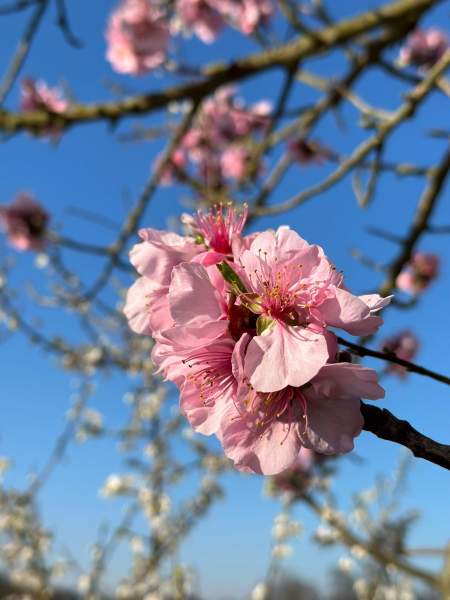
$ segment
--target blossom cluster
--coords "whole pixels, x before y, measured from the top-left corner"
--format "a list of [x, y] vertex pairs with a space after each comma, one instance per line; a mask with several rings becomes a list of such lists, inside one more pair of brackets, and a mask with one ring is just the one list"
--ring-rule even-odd
[[337, 338], [330, 328], [341, 328], [354, 335], [369, 335], [377, 330], [383, 321], [376, 313], [391, 301], [376, 294], [355, 296], [345, 287], [342, 273], [337, 271], [320, 246], [310, 244], [288, 227], [246, 235], [242, 234], [247, 214], [246, 205], [240, 213], [231, 207], [218, 206], [209, 212], [183, 217], [192, 235], [181, 236], [174, 233], [145, 229], [140, 232], [142, 242], [132, 247], [130, 258], [140, 276], [129, 290], [124, 310], [131, 328], [138, 333], [152, 336], [155, 341], [152, 357], [160, 372], [179, 387], [181, 408], [195, 430], [207, 435], [216, 434], [226, 453], [239, 469], [271, 475], [283, 471], [297, 460], [303, 447], [328, 455], [349, 453], [364, 424], [360, 410], [360, 398], [378, 399], [385, 395], [373, 370], [357, 364], [337, 361]]
[[271, 103], [263, 100], [247, 107], [237, 96], [234, 86], [226, 86], [219, 89], [214, 95], [203, 102], [199, 115], [194, 124], [181, 140], [180, 144], [172, 155], [170, 163], [163, 174], [162, 183], [168, 184], [185, 172], [190, 163], [196, 168], [196, 175], [205, 181], [209, 189], [215, 189], [222, 186], [225, 180], [243, 181], [251, 163], [252, 137], [267, 128], [270, 122]]
[[177, 0], [172, 3], [165, 3], [154, 0], [122, 0], [110, 17], [106, 33], [108, 47], [107, 57], [116, 72], [132, 75], [144, 74], [164, 64], [168, 55], [171, 36], [180, 33], [192, 33], [204, 43], [213, 43], [225, 25], [230, 25], [246, 35], [251, 35], [262, 25], [266, 25], [276, 9], [272, 0]]

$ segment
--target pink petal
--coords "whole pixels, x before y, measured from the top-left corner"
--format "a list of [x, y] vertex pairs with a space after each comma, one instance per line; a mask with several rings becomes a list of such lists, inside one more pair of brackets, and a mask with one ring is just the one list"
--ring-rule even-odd
[[278, 421], [273, 422], [263, 433], [256, 427], [254, 414], [240, 417], [236, 410], [233, 417], [227, 419], [228, 423], [224, 424], [221, 436], [225, 454], [234, 461], [236, 467], [241, 470], [268, 475], [274, 475], [287, 469], [296, 459], [300, 451], [301, 445], [296, 426]]
[[360, 398], [310, 398], [307, 392], [307, 417], [305, 427], [299, 426], [299, 434], [303, 445], [320, 453], [332, 455], [346, 453], [352, 450], [354, 446], [353, 439], [362, 431], [363, 419], [360, 409]]
[[335, 297], [324, 301], [320, 308], [321, 313], [328, 325], [341, 328], [347, 331], [353, 335], [368, 335], [374, 333], [384, 321], [380, 317], [371, 315], [371, 309], [362, 299], [341, 288], [335, 287]]
[[[374, 400], [383, 398], [385, 394], [384, 390], [378, 383], [378, 377], [375, 370], [357, 364], [347, 363], [326, 364], [319, 372], [312, 382], [312, 389], [317, 396], [325, 396], [331, 398], [338, 396], [353, 397], [370, 399]], [[309, 397], [311, 392], [307, 392]]]
[[169, 293], [169, 304], [172, 317], [177, 324], [183, 325], [204, 323], [210, 321], [218, 320], [222, 315], [222, 310], [220, 301], [204, 267], [195, 263], [182, 263], [174, 268]]
[[248, 347], [245, 362], [245, 374], [254, 388], [260, 392], [271, 392], [279, 390], [287, 386], [299, 387], [312, 379], [329, 358], [327, 342], [324, 336], [298, 326], [287, 326], [282, 323], [276, 323], [273, 327], [267, 330], [263, 335], [254, 337]]

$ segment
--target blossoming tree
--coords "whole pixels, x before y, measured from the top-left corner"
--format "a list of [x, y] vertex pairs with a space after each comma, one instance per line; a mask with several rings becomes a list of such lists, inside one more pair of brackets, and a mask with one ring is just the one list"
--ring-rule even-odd
[[[0, 560], [4, 574], [4, 596], [173, 599], [198, 597], [190, 569], [175, 560], [180, 544], [223, 492], [221, 477], [225, 472], [265, 478], [266, 491], [280, 502], [267, 576], [249, 592], [254, 599], [283, 598], [279, 569], [301, 527], [293, 513], [306, 507], [321, 520], [314, 538], [319, 545], [343, 545], [350, 554], [339, 561], [341, 572], [353, 572], [343, 593], [348, 598], [419, 598], [424, 585], [436, 598], [450, 595], [450, 556], [444, 546], [430, 549], [442, 562], [432, 571], [417, 561], [406, 537], [413, 519], [397, 511], [395, 503], [405, 469], [401, 467], [391, 483], [359, 492], [347, 514], [339, 512], [331, 489], [338, 489], [341, 463], [358, 451], [359, 438], [373, 433], [379, 450], [387, 443], [402, 446], [445, 478], [450, 467], [450, 447], [428, 430], [427, 420], [405, 421], [404, 405], [384, 382], [396, 377], [405, 390], [416, 381], [448, 387], [450, 371], [416, 362], [416, 355], [427, 342], [415, 331], [416, 313], [445, 271], [445, 261], [429, 242], [450, 233], [444, 209], [450, 165], [449, 130], [435, 127], [435, 115], [448, 111], [450, 43], [439, 21], [445, 2], [438, 0], [391, 0], [349, 12], [322, 0], [123, 0], [100, 11], [104, 30], [95, 29], [95, 44], [105, 40], [104, 56], [83, 48], [83, 25], [91, 10], [63, 0], [13, 0], [0, 4], [3, 26], [29, 18], [0, 84], [0, 132], [11, 146], [23, 140], [37, 154], [64, 154], [72, 136], [86, 135], [86, 156], [93, 150], [89, 131], [107, 125], [107, 134], [120, 150], [121, 174], [106, 169], [110, 181], [126, 183], [136, 153], [145, 148], [146, 171], [141, 178], [142, 191], [124, 212], [102, 197], [69, 208], [87, 228], [74, 227], [36, 190], [25, 191], [27, 182], [14, 181], [15, 194], [0, 203], [0, 218], [5, 240], [0, 276], [1, 342], [17, 334], [53, 358], [75, 381], [76, 389], [64, 428], [49, 454], [22, 487], [3, 485], [0, 491]], [[42, 490], [73, 444], [93, 439], [114, 439], [127, 455], [125, 473], [104, 472], [101, 496], [128, 500], [117, 526], [94, 542], [91, 565], [81, 567], [75, 560], [56, 558], [51, 545], [54, 534], [44, 527], [39, 511]], [[61, 45], [101, 63], [108, 76], [97, 96], [78, 100], [77, 81], [48, 85], [45, 61], [35, 62], [33, 76], [27, 76], [35, 42], [54, 14]], [[132, 376], [125, 395], [129, 411], [116, 427], [90, 405], [112, 376], [120, 387]], [[351, 250], [355, 271], [341, 271], [342, 243], [363, 220], [367, 226], [359, 248]], [[113, 553], [124, 541], [132, 551], [126, 573], [118, 579], [108, 568]], [[330, 226], [322, 203], [324, 196], [352, 208]], [[398, 224], [390, 214], [414, 179], [408, 217]], [[401, 151], [426, 143], [430, 150], [419, 165], [405, 161]], [[47, 175], [70, 188], [72, 171], [59, 174], [49, 166]], [[381, 210], [382, 228], [372, 210], [388, 194], [390, 203]], [[150, 210], [159, 203], [162, 226], [154, 227]], [[383, 324], [387, 314], [403, 323], [387, 332]], [[375, 515], [370, 506], [387, 496], [387, 507]], [[199, 484], [175, 488], [200, 472]], [[0, 462], [2, 474], [12, 465], [9, 457]], [[406, 128], [408, 142], [399, 148], [399, 137]], [[440, 336], [448, 335], [448, 323], [442, 322]], [[21, 262], [22, 254], [34, 256], [34, 262]], [[90, 165], [96, 181], [102, 170]], [[328, 239], [320, 229], [337, 232]]]

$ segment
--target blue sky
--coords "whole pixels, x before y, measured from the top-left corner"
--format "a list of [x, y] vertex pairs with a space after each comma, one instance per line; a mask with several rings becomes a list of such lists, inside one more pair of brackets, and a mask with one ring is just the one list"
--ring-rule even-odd
[[[0, 202], [10, 201], [19, 190], [32, 190], [52, 214], [52, 222], [72, 238], [107, 244], [115, 234], [69, 215], [68, 206], [94, 209], [120, 223], [146, 181], [161, 143], [124, 144], [103, 123], [73, 128], [57, 147], [22, 134], [2, 145]], [[386, 175], [379, 185], [372, 205], [364, 211], [358, 208], [349, 179], [289, 214], [254, 222], [253, 229], [288, 223], [310, 242], [321, 244], [346, 277], [347, 284], [357, 293], [376, 289], [380, 277], [352, 259], [349, 252], [356, 247], [379, 262], [390, 260], [397, 247], [368, 235], [364, 228], [369, 224], [402, 233], [407, 230], [424, 182]], [[226, 477], [227, 498], [217, 505], [183, 545], [180, 556], [196, 568], [204, 597], [213, 599], [238, 598], [263, 576], [269, 559], [270, 527], [278, 505], [261, 495], [262, 478], [231, 474]], [[0, 346], [0, 362], [2, 366], [0, 454], [13, 457], [16, 463], [7, 481], [20, 485], [29, 470], [41, 465], [63, 423], [73, 389], [73, 377], [57, 369], [53, 360], [18, 335]], [[54, 23], [54, 14], [50, 13], [36, 39], [23, 73], [47, 80], [51, 85], [65, 81], [80, 102], [110, 98], [106, 82], [119, 82], [132, 91], [156, 89], [162, 84], [156, 76], [134, 79], [116, 75], [105, 60], [104, 23], [114, 3], [105, 1], [92, 3], [68, 3], [73, 28], [84, 44], [82, 51], [67, 47]], [[48, 525], [58, 530], [56, 548], [68, 547], [84, 563], [100, 522], [119, 519], [118, 504], [97, 498], [97, 491], [108, 473], [122, 469], [122, 459], [111, 441], [102, 441], [71, 447], [66, 463], [58, 469], [42, 494], [43, 514]], [[413, 328], [423, 344], [417, 361], [438, 371], [449, 373], [450, 316], [448, 311], [449, 241], [447, 236], [427, 236], [419, 247], [442, 256], [442, 276], [427, 292], [416, 309], [403, 312], [393, 309], [387, 312], [383, 336], [405, 327]], [[439, 441], [448, 441], [450, 408], [446, 386], [411, 374], [406, 382], [385, 378], [386, 399], [381, 403]], [[446, 518], [450, 488], [448, 472], [417, 459], [409, 481], [406, 505], [419, 508], [424, 516], [415, 529], [412, 543], [419, 545], [445, 544], [449, 533]], [[423, 137], [427, 130], [444, 126], [448, 119], [448, 101], [435, 93], [412, 126], [399, 128], [385, 158], [430, 165], [445, 151], [445, 141]], [[343, 459], [335, 486], [341, 507], [349, 506], [352, 492], [372, 485], [376, 474], [394, 469], [401, 449], [363, 432], [357, 442], [356, 452], [363, 462]], [[306, 531], [287, 567], [313, 580], [321, 576], [340, 554], [335, 551], [318, 552], [308, 539], [314, 530], [314, 520], [302, 508], [297, 516], [305, 523]], [[315, 133], [320, 140], [347, 153], [369, 133], [355, 130], [355, 111], [346, 106], [341, 115], [347, 127], [340, 131], [332, 117], [325, 119]], [[125, 376], [102, 381], [92, 401], [111, 423], [118, 423], [125, 413], [122, 398], [132, 382]], [[368, 100], [392, 110], [400, 103], [404, 87], [375, 73], [359, 82], [356, 89]], [[170, 217], [181, 212], [185, 190], [173, 187], [160, 190], [150, 205], [143, 224], [163, 228]], [[305, 168], [293, 167], [272, 200], [283, 201], [327, 173], [329, 166]], [[24, 23], [24, 15], [0, 18], [0, 72], [4, 71]], [[256, 47], [237, 33], [227, 32], [207, 51], [210, 60], [242, 54]], [[260, 100], [281, 81], [278, 73], [272, 73], [241, 86], [242, 96], [251, 101]], [[14, 284], [20, 289], [40, 277], [31, 254], [15, 255]], [[330, 78], [342, 71], [342, 59], [334, 55], [309, 62], [307, 67]], [[67, 260], [91, 281], [102, 263], [87, 256], [71, 255]], [[193, 41], [183, 45], [183, 60], [197, 63], [204, 58], [205, 47]], [[337, 16], [380, 5], [378, 1], [346, 0]], [[432, 222], [450, 224], [448, 187]], [[64, 333], [69, 337], [78, 335], [71, 320], [62, 314], [49, 323], [51, 328], [70, 327]], [[448, 13], [443, 5], [427, 21], [449, 30]], [[299, 84], [294, 99], [307, 102], [316, 96]], [[32, 316], [33, 312], [23, 299], [18, 302], [25, 315]], [[8, 106], [17, 106], [19, 92], [14, 89]], [[144, 122], [158, 124], [164, 116], [161, 112]], [[132, 121], [122, 123], [119, 132], [129, 131]], [[0, 245], [2, 255], [12, 253], [6, 245]], [[121, 569], [121, 552], [113, 565]]]

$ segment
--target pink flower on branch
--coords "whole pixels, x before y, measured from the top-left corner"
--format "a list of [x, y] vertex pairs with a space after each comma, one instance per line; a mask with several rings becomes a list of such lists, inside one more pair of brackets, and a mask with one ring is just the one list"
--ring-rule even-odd
[[[132, 258], [144, 281], [138, 280], [130, 293], [125, 311], [135, 329], [153, 334], [155, 342], [152, 356], [161, 373], [179, 387], [181, 408], [195, 429], [205, 434], [216, 434], [226, 453], [240, 469], [269, 474], [278, 473], [293, 465], [303, 448], [330, 455], [349, 452], [362, 427], [360, 398], [376, 399], [384, 395], [373, 370], [348, 363], [336, 363], [337, 348], [336, 337], [329, 328], [339, 327], [356, 335], [373, 334], [383, 321], [376, 313], [390, 301], [377, 295], [355, 296], [344, 287], [342, 274], [337, 272], [320, 247], [309, 244], [287, 227], [242, 237], [247, 209], [239, 216], [231, 207], [218, 209], [186, 219], [198, 243], [188, 238], [176, 241], [181, 254], [166, 244], [158, 245], [158, 257], [151, 238], [150, 245], [135, 249]], [[140, 258], [148, 254], [148, 269]], [[198, 250], [191, 253], [192, 243]], [[153, 291], [157, 282], [158, 295]]]
[[185, 28], [191, 31], [202, 41], [209, 44], [213, 42], [224, 26], [224, 20], [217, 10], [215, 4], [214, 0], [177, 0], [176, 5], [176, 12], [178, 17]]
[[[70, 107], [70, 103], [64, 96], [62, 91], [56, 87], [51, 88], [43, 81], [36, 81], [31, 78], [25, 78], [21, 84], [21, 93], [20, 106], [22, 111], [29, 112], [40, 110], [54, 114], [64, 113]], [[46, 130], [47, 135], [57, 138], [60, 132], [57, 123]]]
[[42, 206], [29, 194], [21, 192], [9, 206], [0, 206], [0, 221], [11, 245], [20, 251], [31, 250], [38, 251], [43, 249], [46, 244], [46, 232], [49, 216]]
[[405, 45], [400, 51], [399, 62], [402, 65], [413, 65], [419, 67], [430, 68], [443, 56], [450, 46], [448, 36], [442, 31], [436, 28], [431, 28], [427, 30], [416, 30], [409, 36]]
[[272, 0], [214, 0], [218, 10], [234, 27], [246, 35], [250, 35], [254, 33], [260, 25], [266, 25], [275, 12], [275, 6]]
[[132, 75], [144, 74], [162, 65], [165, 60], [169, 42], [170, 34], [165, 14], [155, 0], [123, 0], [111, 15], [109, 21], [106, 33], [106, 37], [108, 45], [107, 57], [113, 67], [117, 72]]
[[267, 24], [274, 12], [275, 8], [272, 0], [177, 0], [176, 7], [176, 15], [186, 29], [193, 32], [200, 40], [206, 43], [212, 43], [221, 31], [225, 24], [229, 24], [246, 35], [252, 35], [259, 26]]
[[423, 292], [439, 275], [439, 267], [440, 261], [437, 255], [418, 252], [412, 256], [409, 262], [396, 279], [396, 286], [401, 290], [412, 295], [417, 295]]
[[[394, 353], [399, 358], [408, 361], [412, 361], [418, 352], [420, 346], [419, 341], [414, 333], [408, 330], [404, 330], [391, 337], [384, 340], [382, 346], [383, 351]], [[407, 369], [399, 365], [389, 363], [387, 370], [400, 376], [404, 378], [407, 374]]]
[[198, 173], [210, 190], [221, 186], [226, 179], [242, 181], [252, 160], [252, 143], [257, 135], [267, 128], [270, 122], [271, 104], [263, 100], [247, 107], [236, 95], [236, 90], [231, 86], [226, 86], [217, 90], [212, 97], [205, 100], [194, 124], [183, 138], [172, 159], [173, 165], [168, 170], [164, 182], [170, 182], [171, 178], [177, 175], [177, 169], [187, 171], [189, 160], [196, 168]]
[[51, 88], [43, 81], [36, 81], [31, 78], [25, 78], [21, 84], [21, 109], [25, 112], [29, 112], [39, 110], [44, 110], [53, 113], [61, 113], [65, 111], [69, 108], [69, 101], [63, 97], [62, 91], [58, 88]]

